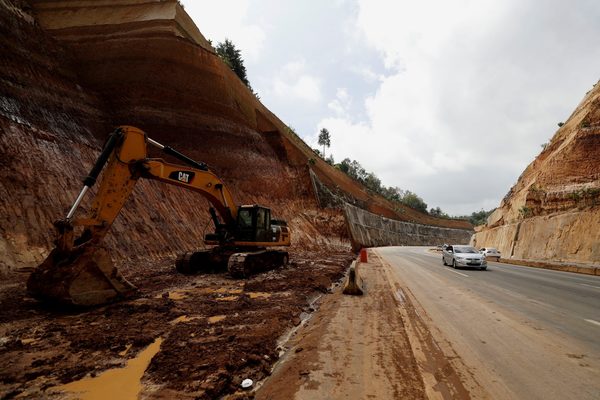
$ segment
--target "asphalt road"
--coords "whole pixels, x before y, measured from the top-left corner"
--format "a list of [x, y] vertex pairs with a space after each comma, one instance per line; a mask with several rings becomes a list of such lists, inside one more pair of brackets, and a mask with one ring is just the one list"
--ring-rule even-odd
[[422, 247], [388, 247], [375, 250], [390, 266], [393, 278], [408, 290], [410, 296], [423, 310], [436, 340], [449, 357], [459, 356], [466, 367], [464, 373], [473, 376], [488, 392], [490, 397], [496, 399], [600, 399], [600, 277], [489, 262], [487, 271], [446, 267], [442, 265], [441, 253], [433, 253]]

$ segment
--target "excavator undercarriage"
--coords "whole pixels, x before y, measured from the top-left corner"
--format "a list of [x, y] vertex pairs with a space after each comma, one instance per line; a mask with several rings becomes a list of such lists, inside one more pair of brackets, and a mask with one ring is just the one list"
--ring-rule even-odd
[[[140, 129], [124, 126], [114, 131], [108, 138], [100, 155], [90, 173], [84, 180], [84, 186], [65, 219], [55, 222], [59, 234], [55, 242], [56, 246], [30, 276], [27, 283], [28, 292], [39, 300], [84, 306], [100, 305], [132, 296], [138, 290], [121, 275], [112, 262], [109, 252], [101, 243], [113, 222], [130, 196], [138, 179], [144, 178], [178, 186], [199, 193], [211, 203], [210, 214], [215, 226], [215, 232], [206, 236], [204, 244], [212, 247], [199, 251], [186, 253], [177, 258], [176, 270], [184, 274], [228, 272], [234, 279], [246, 278], [253, 274], [276, 268], [288, 262], [288, 252], [280, 248], [290, 246], [290, 233], [285, 221], [271, 219], [270, 209], [256, 205], [236, 206], [230, 193], [222, 181], [203, 163], [197, 162], [180, 153], [149, 138]], [[94, 184], [102, 171], [102, 180], [86, 218], [74, 218], [74, 214], [88, 191]], [[182, 161], [185, 165], [172, 164], [158, 158], [148, 158], [147, 150], [149, 144]], [[74, 234], [77, 228], [79, 235]]]
[[216, 247], [216, 248], [203, 250], [195, 252], [188, 252], [179, 256], [176, 261], [176, 267], [177, 271], [184, 274], [228, 272], [231, 277], [238, 279], [242, 279], [247, 278], [254, 274], [274, 269], [280, 266], [287, 264], [289, 257], [287, 251], [266, 249], [239, 248]]

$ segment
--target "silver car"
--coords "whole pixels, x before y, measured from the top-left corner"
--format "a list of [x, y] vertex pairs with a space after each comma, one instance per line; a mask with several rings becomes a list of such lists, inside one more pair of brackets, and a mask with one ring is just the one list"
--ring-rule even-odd
[[482, 270], [487, 270], [487, 262], [484, 254], [482, 254], [474, 248], [470, 246], [458, 245], [451, 245], [442, 251], [442, 261], [444, 265], [450, 265], [455, 268], [460, 267], [465, 267], [478, 268]]
[[486, 258], [487, 259], [496, 259], [498, 262], [501, 257], [501, 253], [495, 248], [491, 248], [487, 247], [489, 248], [482, 248], [479, 250]]

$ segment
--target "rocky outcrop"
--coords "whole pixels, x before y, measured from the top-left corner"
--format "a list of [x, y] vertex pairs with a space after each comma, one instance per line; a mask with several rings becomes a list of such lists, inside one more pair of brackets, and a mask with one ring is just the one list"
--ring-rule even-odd
[[517, 182], [502, 201], [499, 208], [488, 218], [487, 224], [474, 235], [473, 242], [476, 246], [498, 247], [506, 258], [541, 260], [580, 263], [600, 263], [600, 84], [596, 84], [586, 95], [570, 117], [560, 128], [541, 153], [525, 170]]

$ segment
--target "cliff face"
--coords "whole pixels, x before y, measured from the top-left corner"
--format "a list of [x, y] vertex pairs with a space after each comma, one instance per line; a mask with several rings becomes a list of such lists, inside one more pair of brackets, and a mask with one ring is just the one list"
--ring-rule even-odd
[[[256, 98], [215, 54], [211, 46], [175, 0], [157, 1], [126, 0], [110, 1], [0, 1], [0, 40], [3, 50], [0, 72], [0, 212], [0, 252], [0, 273], [16, 267], [36, 265], [47, 253], [53, 241], [52, 221], [63, 217], [81, 188], [81, 179], [89, 170], [107, 134], [117, 125], [132, 125], [141, 128], [151, 137], [205, 163], [227, 183], [239, 204], [258, 203], [272, 207], [274, 215], [287, 220], [294, 232], [293, 243], [296, 247], [339, 246], [350, 248], [342, 210], [323, 210], [316, 202], [309, 174], [311, 169], [325, 185], [343, 192], [355, 202], [372, 211], [389, 217], [436, 225], [469, 228], [464, 222], [437, 220], [408, 209], [397, 211], [386, 200], [370, 194], [359, 184], [315, 157], [314, 153]], [[207, 202], [198, 195], [154, 182], [141, 181], [106, 239], [117, 260], [158, 258], [200, 247], [203, 234], [210, 229]]]
[[473, 241], [478, 246], [498, 247], [506, 258], [577, 262], [600, 262], [600, 85], [596, 84], [586, 95], [570, 117], [557, 132], [538, 157], [528, 166], [497, 209], [489, 218], [485, 227], [473, 236]]

